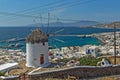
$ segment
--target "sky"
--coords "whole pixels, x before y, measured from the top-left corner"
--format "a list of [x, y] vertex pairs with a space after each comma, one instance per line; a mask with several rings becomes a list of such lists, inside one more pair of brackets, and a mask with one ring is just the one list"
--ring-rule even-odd
[[48, 12], [50, 15], [50, 22], [56, 22], [54, 21], [64, 22], [68, 22], [82, 20], [96, 21], [102, 23], [106, 23], [116, 21], [120, 21], [120, 0], [0, 0], [0, 26], [21, 26], [38, 23], [46, 23], [48, 19]]

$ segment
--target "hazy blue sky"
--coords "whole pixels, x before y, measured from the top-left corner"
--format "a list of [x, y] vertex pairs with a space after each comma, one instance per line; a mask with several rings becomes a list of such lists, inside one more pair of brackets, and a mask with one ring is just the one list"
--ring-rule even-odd
[[[62, 19], [60, 20], [61, 22], [63, 18], [64, 19], [81, 20], [89, 20], [101, 22], [107, 22], [116, 21], [120, 21], [120, 0], [0, 0], [0, 26], [23, 25], [32, 24], [40, 22], [41, 20], [37, 17], [35, 16], [40, 16], [47, 18], [47, 15], [49, 11], [51, 16], [51, 18], [55, 19], [50, 21], [55, 21], [57, 18]], [[43, 22], [47, 22], [44, 18], [42, 21]]]

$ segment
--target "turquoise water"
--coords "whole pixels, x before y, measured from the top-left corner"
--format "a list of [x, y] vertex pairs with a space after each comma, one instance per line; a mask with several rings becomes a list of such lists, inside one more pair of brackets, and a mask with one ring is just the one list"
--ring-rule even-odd
[[53, 39], [53, 40], [52, 42], [50, 37], [49, 41], [49, 45], [53, 46], [58, 48], [66, 46], [81, 46], [89, 44], [94, 45], [100, 45], [100, 41], [96, 38], [83, 38], [75, 36], [66, 36], [62, 37], [56, 37], [56, 38], [61, 40], [65, 42], [61, 42]]
[[[99, 40], [96, 38], [83, 38], [75, 36], [56, 36], [59, 34], [68, 34], [72, 35], [73, 33], [73, 35], [88, 34], [96, 33], [109, 32], [113, 32], [113, 29], [109, 29], [95, 28], [87, 28], [71, 27], [50, 27], [48, 30], [48, 34], [55, 34], [55, 36], [53, 36], [49, 37], [49, 46], [55, 47], [56, 48], [60, 48], [66, 46], [82, 46], [91, 44], [94, 45], [99, 45], [101, 44]], [[14, 45], [18, 43], [22, 44], [25, 46], [17, 47], [12, 47], [9, 49], [23, 49], [21, 50], [26, 51], [26, 44], [25, 40], [21, 41], [17, 41], [17, 40], [22, 38], [26, 38], [32, 30], [36, 29], [36, 27], [0, 27], [0, 47], [3, 46], [1, 47], [7, 46], [11, 44], [15, 44]], [[13, 38], [18, 39], [15, 41], [11, 42], [7, 42], [7, 40], [11, 39]], [[43, 32], [46, 32], [47, 30], [47, 28], [45, 27], [43, 28], [41, 28]], [[57, 31], [62, 30], [60, 29], [64, 29], [64, 30], [58, 33], [54, 33]], [[58, 39], [63, 41], [62, 42], [57, 40], [54, 39]], [[119, 31], [120, 31], [120, 29], [116, 29]]]

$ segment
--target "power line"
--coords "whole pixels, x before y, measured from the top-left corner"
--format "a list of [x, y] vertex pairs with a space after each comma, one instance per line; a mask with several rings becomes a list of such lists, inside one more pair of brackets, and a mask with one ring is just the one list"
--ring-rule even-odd
[[[2, 15], [4, 14], [4, 15], [7, 15], [8, 17], [10, 17], [9, 15], [6, 14], [14, 15], [14, 16], [12, 16], [12, 18], [15, 18], [19, 16], [19, 17], [23, 15], [23, 16], [25, 16], [25, 17], [34, 17], [34, 16], [31, 16], [30, 13], [29, 14], [27, 14], [27, 16], [26, 16], [26, 14], [23, 14], [24, 12], [32, 12], [33, 10], [35, 11], [36, 8], [42, 9], [41, 8], [45, 10], [48, 10], [43, 7], [46, 7], [46, 8], [52, 5], [52, 8], [54, 5], [57, 5], [62, 3], [65, 3], [65, 1], [67, 1], [67, 0], [64, 1], [55, 1], [55, 2], [48, 3], [44, 5], [38, 6], [38, 7], [33, 7], [33, 8], [25, 9], [26, 10], [18, 11], [13, 13], [8, 13], [8, 12], [1, 12]], [[12, 20], [15, 20], [15, 19], [12, 19]], [[14, 15], [14, 14], [16, 14]], [[18, 15], [18, 14], [20, 14]], [[17, 15], [15, 16], [15, 15]], [[36, 18], [36, 16], [35, 17]], [[31, 11], [32, 10], [32, 11]], [[4, 13], [5, 13], [5, 14]], [[22, 14], [21, 14], [22, 13]], [[28, 16], [29, 15], [29, 16]]]
[[[50, 12], [54, 10], [57, 10], [59, 8], [69, 8], [75, 6], [79, 6], [77, 5], [89, 3], [97, 0], [82, 0], [80, 1], [78, 0], [80, 2], [76, 2], [77, 0], [75, 0], [73, 1], [61, 3], [56, 4], [51, 6], [51, 7], [49, 6], [45, 6], [45, 9], [43, 6], [42, 9], [40, 7], [39, 10], [45, 11], [49, 11]], [[35, 9], [31, 11], [29, 9], [29, 12], [37, 11]], [[73, 4], [70, 4], [71, 3]], [[48, 8], [47, 9], [47, 7], [48, 7]]]
[[97, 0], [87, 0], [89, 1], [85, 1], [80, 3], [79, 2], [75, 4], [73, 4], [69, 6], [65, 7], [66, 8], [70, 7], [77, 6], [81, 4], [91, 3], [92, 2]]
[[24, 17], [29, 17], [34, 18], [32, 17], [37, 18], [39, 17], [37, 16], [30, 15], [26, 14], [28, 15], [24, 14], [19, 14], [7, 12], [0, 12], [1, 15], [11, 16]]
[[[44, 6], [42, 8], [40, 8], [37, 10], [38, 11], [38, 10], [43, 10], [46, 11], [46, 10], [49, 10], [53, 8], [60, 7], [64, 5], [68, 5], [69, 3], [74, 3], [75, 2], [75, 0], [74, 1], [63, 1], [53, 5], [51, 4], [50, 6]], [[31, 11], [29, 10], [29, 12], [33, 12], [33, 11], [36, 11], [36, 9], [35, 9]], [[76, 0], [76, 1], [78, 1]]]
[[[23, 14], [19, 14], [6, 12], [0, 12], [0, 14], [10, 16], [15, 16], [20, 17], [33, 18], [41, 18], [38, 16], [31, 15]], [[59, 18], [59, 20], [66, 21], [78, 21], [80, 20], [70, 19], [65, 19]], [[42, 17], [42, 19], [47, 19], [49, 18]], [[55, 20], [55, 18], [50, 18], [53, 20]]]
[[[34, 10], [39, 8], [40, 9], [40, 8], [52, 6], [51, 5], [57, 4], [57, 3], [61, 3], [61, 1], [55, 1], [55, 2], [48, 3], [43, 5], [45, 5], [37, 6], [37, 7], [29, 8], [29, 9], [24, 9], [24, 10], [18, 11], [16, 13], [18, 13], [18, 12], [28, 12], [32, 10]], [[63, 1], [62, 2], [63, 2]]]
[[[4, 12], [0, 12], [0, 14], [9, 16], [20, 17], [24, 17], [28, 18], [26, 17], [31, 18], [39, 18], [39, 16], [26, 14], [20, 14], [14, 13]], [[88, 1], [79, 2], [67, 5], [66, 6], [64, 2], [65, 7], [64, 5], [63, 8], [65, 8], [70, 7], [68, 8], [79, 5], [80, 4], [84, 4], [89, 3], [93, 1], [97, 1], [95, 0], [86, 0]], [[59, 20], [66, 21], [78, 21], [80, 20], [67, 19], [61, 19]], [[42, 17], [42, 19], [47, 19], [49, 18]], [[59, 4], [61, 5], [57, 5], [57, 6], [61, 6], [61, 8], [63, 4]], [[52, 18], [50, 18], [53, 20], [56, 20]], [[51, 8], [53, 8], [56, 6], [53, 7]], [[30, 9], [29, 8], [29, 10], [30, 10]], [[25, 10], [24, 9], [24, 11], [25, 11]], [[52, 10], [51, 9], [51, 11], [52, 11]]]
[[[77, 6], [81, 4], [85, 4], [90, 3], [94, 1], [97, 1], [95, 0], [89, 0], [85, 1], [85, 0], [81, 2], [77, 2], [70, 4], [62, 6], [61, 4], [61, 7], [58, 8], [69, 8], [75, 6]], [[56, 10], [58, 9], [54, 9], [54, 11]], [[51, 9], [51, 11], [52, 11], [52, 10]]]

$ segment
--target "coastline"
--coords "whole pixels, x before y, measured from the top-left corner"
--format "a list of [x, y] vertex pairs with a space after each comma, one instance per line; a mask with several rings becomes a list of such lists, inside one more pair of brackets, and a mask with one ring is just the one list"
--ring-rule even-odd
[[[65, 58], [70, 59], [74, 57], [75, 58], [80, 58], [85, 56], [89, 56], [88, 55], [86, 52], [87, 49], [92, 49], [90, 48], [97, 50], [95, 49], [99, 49], [98, 54], [106, 55], [109, 51], [110, 50], [112, 49], [110, 47], [108, 51], [107, 48], [109, 47], [103, 44], [104, 45], [94, 45], [90, 44], [92, 45], [77, 46], [63, 47], [60, 49], [53, 49], [48, 52], [49, 53], [53, 54], [52, 53], [54, 54], [48, 57], [52, 57], [50, 59], [51, 62], [57, 60], [57, 59], [61, 59]], [[78, 38], [76, 39], [82, 39], [84, 40], [86, 38], [96, 38], [103, 43], [107, 44], [106, 43], [106, 40], [109, 40], [109, 38], [112, 38], [113, 32], [109, 33], [104, 33], [92, 34], [85, 36], [82, 35], [82, 38], [80, 35], [76, 37]], [[26, 57], [26, 56], [23, 52], [19, 51], [9, 50], [5, 50], [2, 52], [4, 56], [5, 54], [7, 58], [8, 56], [9, 58], [9, 54], [11, 54], [13, 58], [11, 58], [11, 61], [15, 60], [13, 61], [16, 62], [16, 58], [18, 58], [17, 62], [20, 63], [21, 61], [25, 61]], [[83, 70], [82, 67], [88, 69], [86, 66], [79, 66], [80, 67], [79, 69], [82, 69], [79, 71]], [[116, 32], [119, 34], [120, 34], [120, 32]], [[60, 53], [62, 56], [59, 56]], [[7, 61], [10, 62], [10, 59]], [[96, 55], [96, 57], [100, 57], [98, 56]], [[98, 68], [100, 69], [100, 68], [99, 66]], [[105, 70], [107, 70], [106, 67]], [[104, 67], [101, 67], [101, 69], [102, 68]], [[92, 67], [94, 67], [93, 65]], [[77, 66], [77, 70], [78, 68]], [[40, 72], [39, 70], [38, 72]], [[112, 54], [111, 55], [112, 57]], [[96, 71], [96, 68], [95, 69]]]
[[[49, 38], [50, 39], [49, 42], [49, 46], [55, 46], [53, 47], [57, 48], [65, 47], [70, 46], [68, 47], [73, 46], [77, 46], [92, 45], [104, 45], [106, 43], [102, 37], [99, 35], [113, 33], [113, 31], [112, 33], [113, 29], [103, 28], [104, 29], [96, 28], [81, 28], [77, 27], [75, 28], [73, 27], [67, 28], [61, 27], [65, 30], [59, 34], [63, 34], [65, 35], [60, 35], [56, 34], [55, 36], [56, 38], [64, 41], [64, 43], [60, 42], [59, 42], [55, 40], [52, 43], [52, 38], [54, 38], [54, 36]], [[23, 28], [18, 27], [20, 28], [17, 28], [16, 27], [12, 29], [13, 33], [18, 33], [17, 35], [15, 34], [14, 35], [12, 34], [13, 35], [9, 34], [12, 36], [5, 35], [7, 36], [2, 36], [5, 38], [3, 39], [1, 36], [1, 41], [5, 40], [3, 41], [6, 41], [4, 42], [0, 42], [0, 47], [4, 49], [15, 49], [13, 50], [22, 49], [25, 53], [26, 51], [26, 45], [25, 41], [18, 41], [19, 39], [23, 39], [24, 38], [25, 40], [25, 36], [29, 33], [31, 29], [35, 28], [36, 27], [24, 28], [24, 29], [24, 31], [22, 30], [21, 29], [23, 29]], [[13, 45], [18, 44], [16, 43], [20, 43], [25, 45], [22, 47], [8, 47], [9, 44], [15, 44]], [[9, 28], [1, 28], [1, 33], [0, 35], [4, 35], [7, 33], [3, 34], [5, 32], [3, 31], [7, 29], [9, 33], [9, 29], [12, 30]], [[7, 41], [13, 39], [13, 38], [17, 39], [17, 41], [10, 42], [5, 42]], [[21, 35], [23, 33], [25, 33], [20, 37], [15, 37]], [[20, 30], [21, 30], [20, 34], [18, 32]], [[67, 35], [67, 34], [71, 34], [72, 35]]]

